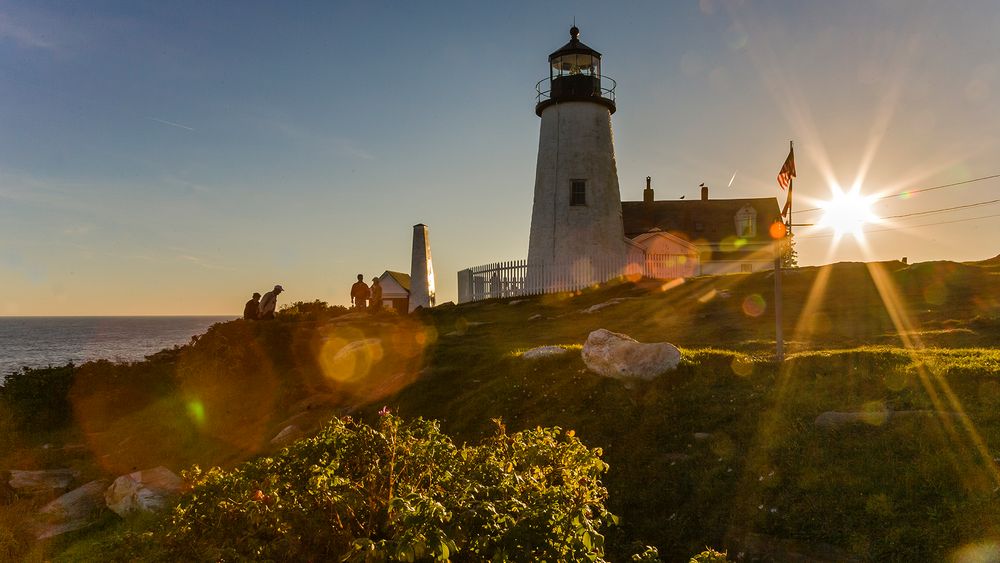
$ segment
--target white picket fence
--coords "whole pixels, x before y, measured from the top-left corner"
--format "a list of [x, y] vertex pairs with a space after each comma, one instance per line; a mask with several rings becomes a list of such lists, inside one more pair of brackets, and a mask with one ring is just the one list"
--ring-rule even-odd
[[459, 304], [487, 299], [514, 297], [579, 290], [625, 276], [668, 279], [698, 275], [700, 270], [697, 256], [674, 254], [646, 255], [644, 260], [636, 262], [627, 262], [623, 260], [605, 261], [580, 261], [562, 264], [529, 264], [527, 260], [503, 261], [472, 267], [458, 272], [458, 290]]

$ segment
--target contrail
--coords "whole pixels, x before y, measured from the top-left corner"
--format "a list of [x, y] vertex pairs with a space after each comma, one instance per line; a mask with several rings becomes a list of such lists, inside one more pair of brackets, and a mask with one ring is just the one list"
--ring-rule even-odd
[[727, 186], [727, 188], [732, 186], [734, 180], [737, 172], [735, 170]]
[[194, 128], [177, 123], [156, 118], [150, 117], [148, 119], [164, 124], [175, 127], [191, 131], [195, 131]]

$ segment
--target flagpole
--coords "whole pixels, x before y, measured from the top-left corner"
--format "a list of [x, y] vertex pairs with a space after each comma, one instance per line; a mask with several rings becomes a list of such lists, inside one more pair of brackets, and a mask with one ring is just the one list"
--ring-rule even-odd
[[[787, 202], [788, 204], [787, 233], [789, 240], [792, 234], [792, 214], [793, 192], [793, 188], [794, 176], [790, 176], [789, 179], [788, 198]], [[793, 141], [789, 141], [791, 155], [793, 151]]]
[[[792, 233], [792, 204], [793, 176], [789, 174], [788, 198], [786, 203], [787, 207], [787, 221], [785, 225], [786, 233], [780, 238], [774, 239], [774, 301], [775, 323], [776, 355], [777, 362], [782, 363], [784, 359], [784, 349], [782, 319], [783, 298], [782, 289], [782, 262], [786, 239], [790, 241]], [[790, 139], [789, 157], [793, 154], [793, 143]]]

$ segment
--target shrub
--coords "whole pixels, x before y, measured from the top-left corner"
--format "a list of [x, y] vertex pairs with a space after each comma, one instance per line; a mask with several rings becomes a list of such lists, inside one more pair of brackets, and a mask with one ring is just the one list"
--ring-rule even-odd
[[707, 546], [705, 550], [691, 558], [690, 563], [728, 563], [729, 561], [726, 552], [720, 552]]
[[0, 390], [0, 398], [6, 405], [14, 424], [23, 430], [44, 431], [60, 429], [66, 426], [72, 419], [72, 410], [69, 399], [69, 393], [74, 377], [74, 366], [70, 364], [65, 366], [34, 369], [27, 368], [7, 375]]
[[435, 422], [419, 419], [408, 422], [384, 413], [375, 427], [347, 419], [335, 419], [315, 437], [295, 443], [277, 456], [258, 459], [231, 471], [193, 469], [185, 474], [194, 486], [175, 509], [168, 526], [154, 537], [173, 559], [218, 560], [268, 559], [283, 560], [328, 560], [334, 555], [350, 561], [396, 560], [509, 561], [603, 561], [603, 537], [598, 531], [604, 523], [617, 520], [603, 506], [608, 494], [598, 479], [607, 470], [599, 449], [588, 449], [571, 432], [549, 427], [509, 434], [499, 422], [496, 433], [479, 445], [456, 447]]
[[336, 317], [348, 313], [348, 308], [339, 305], [331, 306], [326, 302], [319, 300], [315, 300], [311, 302], [298, 301], [281, 307], [278, 313], [278, 318], [288, 320], [292, 319], [299, 320], [324, 320]]

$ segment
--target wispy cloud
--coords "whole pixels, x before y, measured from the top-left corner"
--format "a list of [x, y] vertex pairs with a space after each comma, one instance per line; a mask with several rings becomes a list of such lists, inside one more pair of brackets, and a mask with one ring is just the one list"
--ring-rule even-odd
[[83, 225], [79, 225], [68, 227], [63, 230], [63, 233], [68, 236], [77, 237], [83, 236], [89, 234], [93, 229], [93, 225], [85, 224]]
[[310, 145], [322, 150], [340, 156], [364, 160], [376, 160], [376, 156], [370, 152], [360, 147], [356, 141], [347, 137], [318, 133], [282, 119], [268, 119], [254, 119], [255, 122], [267, 128], [277, 132], [292, 140]]
[[153, 117], [149, 117], [148, 119], [159, 123], [178, 128], [190, 131], [197, 131], [192, 127], [174, 122], [161, 119]]
[[15, 21], [8, 13], [0, 12], [0, 40], [8, 40], [12, 41], [20, 47], [32, 49], [40, 49], [52, 51], [57, 51], [57, 45], [39, 32], [30, 28], [21, 22]]
[[180, 254], [176, 256], [177, 259], [189, 262], [209, 270], [219, 270], [232, 271], [233, 268], [217, 264], [214, 263], [197, 256], [186, 254]]
[[344, 155], [365, 160], [375, 160], [375, 156], [367, 151], [356, 146], [351, 140], [342, 138], [335, 138], [331, 140], [331, 146], [333, 151]]

